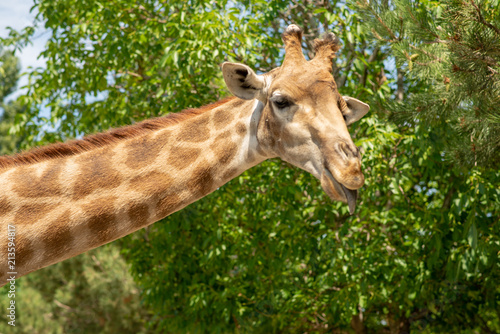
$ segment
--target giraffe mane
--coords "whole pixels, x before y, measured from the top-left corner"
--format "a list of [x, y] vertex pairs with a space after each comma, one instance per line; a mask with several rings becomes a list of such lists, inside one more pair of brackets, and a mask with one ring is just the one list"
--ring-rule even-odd
[[172, 113], [167, 116], [144, 120], [138, 123], [110, 130], [106, 132], [89, 135], [81, 139], [68, 141], [63, 143], [56, 143], [36, 148], [10, 156], [0, 156], [0, 169], [5, 169], [18, 166], [32, 164], [40, 162], [74, 155], [119, 142], [126, 139], [138, 136], [182, 122], [227, 103], [236, 98], [234, 97], [228, 97], [217, 102], [194, 109], [186, 109], [179, 113]]

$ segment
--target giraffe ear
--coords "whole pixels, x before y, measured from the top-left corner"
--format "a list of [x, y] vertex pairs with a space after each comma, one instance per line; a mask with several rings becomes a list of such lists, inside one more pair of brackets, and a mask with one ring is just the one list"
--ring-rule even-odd
[[361, 119], [364, 115], [368, 113], [370, 106], [367, 104], [357, 99], [347, 96], [342, 96], [348, 107], [342, 111], [344, 117], [346, 121], [346, 125], [349, 125]]
[[265, 85], [264, 77], [258, 75], [249, 67], [243, 64], [226, 62], [222, 64], [223, 77], [229, 90], [236, 96], [246, 100], [250, 100], [258, 97]]

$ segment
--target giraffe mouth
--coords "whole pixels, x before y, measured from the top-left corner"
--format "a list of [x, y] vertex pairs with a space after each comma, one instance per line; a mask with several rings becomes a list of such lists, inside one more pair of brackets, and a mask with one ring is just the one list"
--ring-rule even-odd
[[347, 203], [349, 208], [350, 215], [354, 214], [355, 211], [357, 198], [358, 194], [357, 190], [352, 190], [346, 187], [334, 178], [331, 172], [325, 166], [325, 168], [321, 176], [321, 184], [323, 188], [329, 197], [333, 200], [340, 200]]

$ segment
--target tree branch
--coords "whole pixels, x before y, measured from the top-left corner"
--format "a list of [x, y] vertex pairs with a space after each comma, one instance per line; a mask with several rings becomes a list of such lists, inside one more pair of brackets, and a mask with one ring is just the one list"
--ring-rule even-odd
[[[364, 67], [363, 75], [361, 79], [360, 84], [364, 87], [366, 86], [366, 82], [368, 74], [368, 67], [366, 64]], [[367, 61], [368, 63], [372, 63], [376, 58], [380, 50], [381, 49], [377, 46], [372, 53]]]
[[476, 10], [479, 18], [479, 22], [493, 30], [498, 34], [500, 35], [500, 29], [496, 27], [490, 23], [486, 21], [482, 15], [481, 10], [478, 5], [473, 1], [475, 0], [470, 0], [470, 1], [472, 5]]
[[391, 42], [399, 41], [399, 39], [394, 33], [385, 23], [381, 18], [369, 4], [366, 0], [364, 1], [365, 7], [369, 9], [377, 20], [385, 29], [388, 32], [392, 39], [392, 40], [388, 42]]
[[402, 102], [404, 97], [404, 78], [402, 70], [399, 67], [397, 70], [397, 88], [396, 99], [400, 102]]

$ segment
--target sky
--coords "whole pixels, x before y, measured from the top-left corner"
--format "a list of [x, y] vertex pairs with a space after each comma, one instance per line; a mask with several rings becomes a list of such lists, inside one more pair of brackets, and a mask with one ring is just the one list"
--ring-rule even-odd
[[[8, 32], [7, 27], [11, 27], [16, 30], [20, 30], [32, 23], [36, 15], [36, 11], [30, 13], [30, 10], [33, 5], [33, 0], [0, 0], [0, 37], [8, 37]], [[37, 58], [42, 51], [48, 38], [48, 33], [36, 32], [33, 40], [33, 44], [26, 47], [22, 52], [17, 54], [20, 59], [22, 70], [22, 72], [26, 71], [29, 67], [43, 67], [45, 63], [44, 58]], [[19, 83], [18, 87], [21, 87], [27, 84], [27, 77], [22, 77]], [[12, 95], [20, 95], [19, 91]]]

